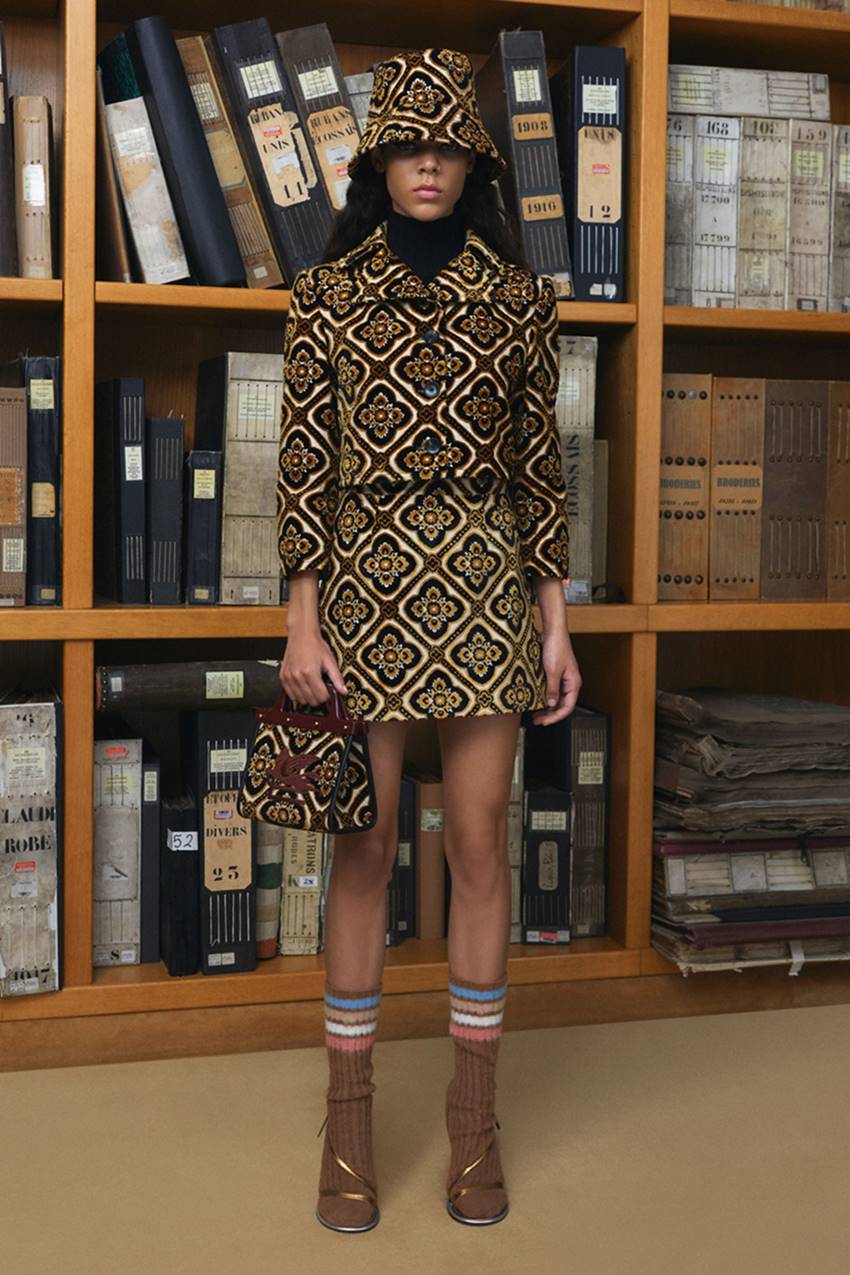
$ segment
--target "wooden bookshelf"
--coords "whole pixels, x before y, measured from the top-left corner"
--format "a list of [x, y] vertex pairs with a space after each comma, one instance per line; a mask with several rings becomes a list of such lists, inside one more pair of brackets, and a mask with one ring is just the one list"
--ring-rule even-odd
[[[844, 63], [850, 16], [703, 0], [433, 0], [412, 7], [376, 0], [367, 7], [329, 0], [320, 13], [334, 36], [344, 74], [359, 71], [398, 48], [441, 43], [467, 51], [477, 69], [486, 59], [501, 25], [540, 28], [554, 72], [575, 41], [626, 47], [629, 80], [627, 288], [621, 305], [560, 303], [561, 329], [599, 336], [597, 435], [610, 441], [608, 579], [622, 590], [622, 603], [570, 607], [569, 622], [583, 678], [582, 700], [613, 715], [607, 935], [563, 948], [516, 944], [510, 948], [508, 1026], [709, 1012], [847, 999], [846, 982], [830, 970], [807, 970], [795, 981], [774, 972], [682, 978], [650, 945], [653, 740], [656, 686], [686, 686], [699, 676], [729, 676], [733, 683], [849, 700], [850, 604], [659, 604], [656, 591], [661, 379], [664, 362], [701, 371], [735, 358], [757, 374], [774, 359], [806, 376], [810, 359], [830, 368], [844, 359], [850, 316], [664, 309], [663, 286], [667, 64], [670, 59], [829, 71], [840, 119], [850, 98]], [[0, 651], [48, 662], [62, 685], [65, 735], [64, 789], [63, 988], [54, 994], [0, 1001], [0, 1069], [322, 1042], [323, 956], [275, 957], [251, 973], [171, 979], [161, 964], [95, 970], [92, 966], [92, 759], [95, 666], [103, 651], [152, 643], [171, 658], [197, 658], [203, 642], [283, 644], [287, 607], [148, 608], [119, 606], [96, 597], [93, 590], [93, 389], [95, 380], [120, 373], [146, 376], [152, 412], [182, 412], [193, 438], [196, 361], [229, 348], [276, 350], [280, 345], [289, 292], [112, 283], [95, 279], [95, 59], [97, 51], [132, 19], [155, 11], [143, 0], [15, 0], [4, 6], [12, 92], [47, 92], [56, 119], [61, 259], [55, 280], [0, 279], [4, 358], [26, 343], [64, 354], [64, 607], [0, 612]], [[386, 953], [384, 1035], [419, 1035], [445, 1031], [446, 942], [409, 940]], [[245, 17], [236, 0], [165, 0], [160, 9], [179, 36]], [[317, 20], [310, 4], [269, 0], [259, 8], [276, 30]]]

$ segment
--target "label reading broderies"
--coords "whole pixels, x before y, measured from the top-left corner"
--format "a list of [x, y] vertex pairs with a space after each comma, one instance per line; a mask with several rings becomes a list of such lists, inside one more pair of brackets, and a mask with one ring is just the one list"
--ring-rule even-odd
[[152, 803], [158, 801], [158, 775], [156, 770], [149, 769], [144, 772], [144, 776], [143, 799], [145, 803]]
[[206, 685], [205, 698], [210, 699], [241, 699], [244, 695], [244, 674], [242, 670], [232, 671], [208, 670], [205, 674]]
[[216, 471], [212, 469], [194, 469], [193, 474], [193, 499], [214, 499], [216, 490]]

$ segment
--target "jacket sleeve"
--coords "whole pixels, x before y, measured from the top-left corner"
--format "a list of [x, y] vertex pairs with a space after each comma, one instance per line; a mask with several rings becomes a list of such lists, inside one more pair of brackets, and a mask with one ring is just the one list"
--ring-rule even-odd
[[283, 381], [277, 492], [277, 533], [282, 575], [287, 578], [295, 571], [315, 569], [321, 573], [328, 563], [331, 535], [339, 493], [337, 464], [339, 445], [339, 433], [334, 381], [327, 348], [327, 337], [309, 268], [300, 271], [293, 281], [284, 338]]
[[532, 331], [526, 369], [525, 393], [514, 421], [514, 461], [511, 490], [518, 525], [521, 563], [527, 575], [567, 577], [569, 572], [569, 535], [566, 486], [562, 471], [560, 444], [555, 412], [559, 381], [560, 364], [557, 299], [553, 282], [549, 276], [539, 276], [540, 288], [532, 319]]

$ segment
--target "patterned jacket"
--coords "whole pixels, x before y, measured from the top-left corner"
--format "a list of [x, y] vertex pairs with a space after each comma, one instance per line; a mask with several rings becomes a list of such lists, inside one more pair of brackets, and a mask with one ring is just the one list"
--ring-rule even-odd
[[437, 476], [508, 482], [516, 517], [522, 566], [528, 575], [568, 576], [569, 530], [555, 411], [559, 374], [557, 301], [552, 280], [502, 259], [475, 231], [467, 229], [465, 248], [426, 284], [388, 247], [384, 220], [359, 244], [336, 261], [304, 268], [294, 278], [284, 340], [284, 378], [277, 493], [279, 550], [283, 574], [314, 567], [321, 573], [327, 565], [334, 517], [342, 489], [384, 479], [417, 483]]

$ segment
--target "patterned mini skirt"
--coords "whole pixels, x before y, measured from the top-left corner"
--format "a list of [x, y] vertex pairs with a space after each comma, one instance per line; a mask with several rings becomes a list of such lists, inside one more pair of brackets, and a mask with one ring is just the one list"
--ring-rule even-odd
[[368, 720], [408, 720], [513, 713], [545, 706], [546, 686], [540, 637], [533, 621], [531, 587], [521, 566], [516, 518], [506, 483], [489, 479], [485, 487], [471, 478], [435, 478], [420, 484], [380, 482], [344, 489], [337, 508], [329, 563], [319, 589], [319, 621], [348, 689], [344, 702], [352, 715]]

